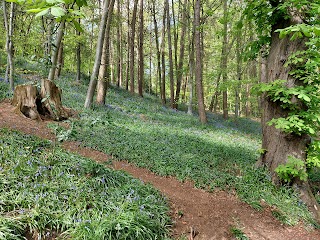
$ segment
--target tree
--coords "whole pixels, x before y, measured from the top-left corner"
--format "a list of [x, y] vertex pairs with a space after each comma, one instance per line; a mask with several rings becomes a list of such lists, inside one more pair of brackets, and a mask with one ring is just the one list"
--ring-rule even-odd
[[106, 29], [106, 25], [108, 14], [108, 1], [106, 0], [104, 2], [103, 8], [103, 12], [100, 23], [98, 40], [97, 43], [96, 51], [95, 60], [92, 73], [91, 76], [86, 98], [84, 106], [85, 108], [89, 108], [91, 106], [95, 90], [96, 90], [97, 83], [97, 79], [101, 62], [102, 53], [105, 34]]
[[[319, 127], [319, 98], [318, 94], [319, 84], [316, 75], [319, 74], [314, 66], [318, 52], [314, 51], [313, 47], [308, 49], [310, 42], [315, 41], [319, 43], [319, 32], [313, 32], [312, 22], [317, 11], [312, 8], [318, 4], [307, 6], [301, 5], [299, 1], [288, 1], [270, 0], [268, 5], [264, 5], [259, 8], [261, 18], [266, 17], [266, 25], [271, 22], [271, 40], [269, 52], [267, 59], [267, 74], [262, 76], [262, 84], [260, 90], [263, 94], [262, 99], [262, 106], [263, 112], [262, 117], [263, 135], [262, 148], [264, 151], [257, 165], [265, 166], [270, 170], [273, 182], [279, 184], [285, 180], [292, 184], [298, 191], [302, 199], [314, 214], [318, 221], [320, 221], [320, 216], [319, 207], [312, 193], [308, 182], [306, 169], [307, 147], [310, 143], [310, 136], [314, 135]], [[287, 166], [289, 170], [287, 173], [289, 177], [284, 178], [281, 174], [287, 169], [283, 166]], [[269, 14], [270, 10], [272, 10], [272, 15]]]
[[135, 90], [134, 85], [134, 78], [135, 80], [134, 73], [134, 68], [135, 44], [135, 31], [137, 10], [138, 0], [135, 0], [134, 2], [134, 6], [132, 16], [131, 25], [130, 44], [129, 43], [130, 53], [130, 65], [129, 69], [130, 73], [130, 89], [131, 93], [134, 93]]
[[200, 121], [202, 123], [206, 123], [207, 119], [205, 111], [204, 98], [203, 92], [202, 75], [202, 53], [200, 34], [200, 30], [201, 28], [200, 23], [201, 1], [202, 0], [196, 0], [195, 2], [194, 15], [194, 27], [195, 31], [194, 35], [195, 47], [196, 58], [195, 71], [195, 77], [197, 94], [198, 102], [198, 109]]
[[5, 81], [8, 81], [10, 84], [10, 88], [13, 92], [14, 88], [14, 53], [13, 40], [12, 40], [14, 28], [15, 7], [15, 3], [13, 2], [10, 3], [10, 11], [9, 16], [7, 16], [6, 3], [6, 1], [3, 1], [3, 8], [4, 18], [6, 33], [6, 41], [7, 61], [7, 66], [5, 74]]
[[144, 73], [144, 53], [143, 49], [144, 37], [144, 20], [143, 13], [144, 13], [143, 9], [144, 7], [143, 0], [140, 0], [140, 16], [139, 35], [139, 46], [138, 50], [139, 56], [139, 71], [138, 88], [138, 92], [141, 97], [143, 96], [143, 91]]
[[169, 0], [165, 0], [165, 13], [167, 17], [167, 30], [168, 46], [169, 64], [169, 70], [170, 88], [170, 102], [171, 108], [174, 108], [174, 75], [173, 70], [174, 72], [173, 62], [173, 58], [172, 54], [173, 54], [172, 50], [171, 33], [171, 27], [169, 5]]
[[105, 105], [105, 100], [107, 88], [110, 80], [110, 32], [112, 16], [115, 0], [109, 0], [108, 3], [107, 18], [105, 34], [104, 38], [102, 54], [99, 72], [98, 76], [97, 91], [97, 103], [101, 105]]

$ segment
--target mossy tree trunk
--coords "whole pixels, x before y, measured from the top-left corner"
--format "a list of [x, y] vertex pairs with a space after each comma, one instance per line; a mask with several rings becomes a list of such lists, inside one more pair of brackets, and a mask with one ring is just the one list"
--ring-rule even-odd
[[[286, 118], [290, 111], [281, 107], [279, 102], [275, 102], [268, 98], [266, 94], [264, 94], [262, 102], [262, 106], [263, 112], [262, 116], [263, 136], [262, 148], [266, 150], [266, 151], [256, 165], [265, 166], [270, 170], [272, 176], [272, 180], [275, 184], [279, 184], [280, 180], [275, 170], [280, 164], [286, 164], [289, 156], [290, 156], [306, 161], [306, 150], [307, 146], [310, 142], [310, 137], [306, 134], [300, 136], [295, 134], [288, 134], [272, 126], [268, 125], [268, 122], [281, 117]], [[266, 76], [260, 79], [266, 83], [270, 83], [279, 79], [286, 80], [286, 86], [290, 88], [302, 84], [302, 82], [294, 78], [290, 73], [293, 69], [289, 66], [285, 68], [285, 64], [290, 56], [297, 51], [301, 51], [306, 50], [305, 39], [301, 38], [290, 40], [290, 36], [280, 39], [277, 29], [283, 29], [292, 25], [303, 23], [303, 19], [298, 16], [291, 16], [291, 17], [278, 15], [277, 21], [272, 27], [270, 52], [267, 61], [267, 72]], [[320, 216], [319, 207], [314, 197], [307, 181], [301, 181], [298, 177], [293, 180], [293, 186], [300, 194], [301, 199], [309, 208], [313, 212], [316, 219], [320, 222]]]

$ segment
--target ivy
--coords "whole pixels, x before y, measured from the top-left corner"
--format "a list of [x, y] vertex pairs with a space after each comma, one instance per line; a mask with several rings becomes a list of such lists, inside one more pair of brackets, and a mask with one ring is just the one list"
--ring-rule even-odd
[[275, 171], [278, 175], [280, 179], [287, 183], [290, 183], [294, 178], [298, 178], [303, 181], [306, 181], [308, 176], [308, 175], [305, 169], [305, 165], [304, 161], [301, 160], [292, 156], [288, 156], [288, 160], [286, 164], [280, 164], [275, 170]]

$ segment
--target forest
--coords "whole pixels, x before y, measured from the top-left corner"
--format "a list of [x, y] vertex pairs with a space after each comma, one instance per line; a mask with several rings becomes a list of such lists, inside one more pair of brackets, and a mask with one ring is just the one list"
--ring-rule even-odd
[[0, 79], [0, 239], [189, 239], [320, 239], [320, 141], [319, 137], [320, 117], [320, 4], [318, 0], [48, 0], [2, 0], [0, 8]]

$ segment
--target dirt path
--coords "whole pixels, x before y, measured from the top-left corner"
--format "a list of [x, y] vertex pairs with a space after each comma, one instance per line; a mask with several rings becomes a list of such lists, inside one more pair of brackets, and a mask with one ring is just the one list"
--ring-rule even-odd
[[[148, 170], [136, 167], [124, 161], [113, 161], [111, 167], [118, 170], [123, 170], [129, 173], [133, 176], [151, 184], [168, 197], [170, 204], [172, 217], [175, 223], [172, 229], [174, 238], [183, 235], [190, 236], [190, 230], [192, 229], [198, 233], [193, 240], [214, 240], [233, 239], [230, 229], [233, 225], [243, 230], [248, 237], [253, 240], [261, 240], [265, 239], [276, 240], [320, 240], [320, 230], [307, 231], [301, 224], [293, 227], [285, 226], [271, 216], [270, 208], [261, 212], [256, 211], [246, 204], [238, 200], [236, 196], [222, 191], [218, 191], [210, 193], [194, 188], [191, 182], [182, 183], [171, 177], [161, 177], [156, 175]], [[54, 140], [54, 136], [47, 127], [47, 122], [37, 122], [15, 114], [12, 107], [7, 101], [0, 103], [0, 128], [6, 127], [18, 130], [28, 134], [36, 135], [42, 138]], [[68, 150], [93, 159], [100, 162], [106, 161], [111, 158], [102, 152], [82, 147], [76, 142], [65, 142], [62, 146]]]

